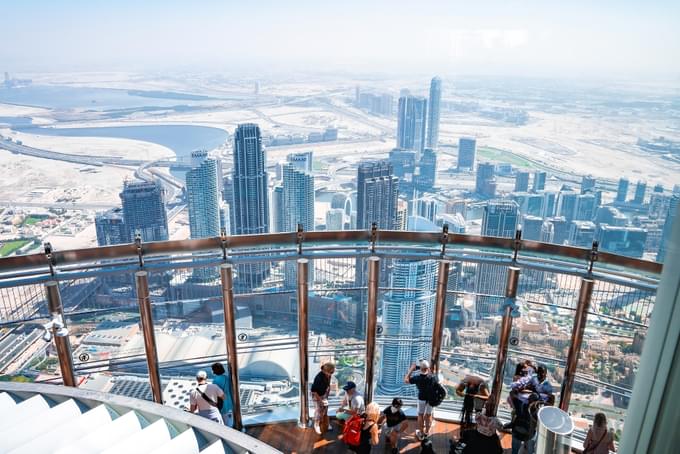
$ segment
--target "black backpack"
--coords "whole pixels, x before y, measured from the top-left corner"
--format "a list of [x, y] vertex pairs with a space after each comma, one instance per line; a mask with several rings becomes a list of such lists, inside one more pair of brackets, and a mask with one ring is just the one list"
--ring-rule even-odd
[[433, 407], [439, 406], [447, 396], [447, 392], [445, 388], [435, 379], [433, 381], [428, 402], [429, 405]]

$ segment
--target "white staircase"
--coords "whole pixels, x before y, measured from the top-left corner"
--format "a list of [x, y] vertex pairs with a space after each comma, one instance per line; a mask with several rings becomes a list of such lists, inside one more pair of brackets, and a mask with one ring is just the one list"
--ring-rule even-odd
[[125, 397], [52, 385], [43, 385], [16, 383], [0, 383], [0, 453], [23, 454], [45, 453], [76, 454], [104, 453], [109, 454], [214, 454], [279, 453], [272, 448], [248, 436], [198, 416], [149, 402]]

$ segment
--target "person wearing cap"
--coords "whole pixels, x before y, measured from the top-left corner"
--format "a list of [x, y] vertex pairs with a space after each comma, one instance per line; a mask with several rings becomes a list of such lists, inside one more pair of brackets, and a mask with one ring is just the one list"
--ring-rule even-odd
[[408, 426], [405, 415], [402, 409], [403, 403], [402, 399], [398, 398], [394, 398], [391, 405], [387, 407], [382, 411], [378, 424], [384, 424], [383, 432], [389, 441], [392, 453], [394, 454], [399, 452], [399, 442], [401, 433], [405, 432]]
[[315, 405], [314, 424], [314, 429], [316, 433], [320, 435], [325, 432], [332, 429], [329, 424], [328, 419], [328, 398], [330, 390], [331, 377], [335, 370], [335, 364], [331, 362], [327, 362], [321, 366], [321, 370], [315, 377], [311, 390], [311, 395]]
[[[428, 398], [434, 394], [434, 387], [437, 379], [430, 373], [430, 366], [429, 361], [422, 359], [419, 366], [413, 364], [405, 375], [404, 382], [407, 384], [415, 384], [418, 390], [417, 422], [416, 437], [420, 440], [428, 436], [432, 425], [432, 416], [433, 408], [428, 402]], [[418, 369], [420, 370], [418, 374], [412, 373]]]
[[220, 411], [217, 407], [218, 397], [224, 399], [225, 395], [221, 388], [214, 384], [207, 383], [207, 372], [203, 370], [199, 370], [196, 375], [197, 387], [190, 391], [190, 412], [198, 414], [211, 420], [219, 423], [223, 423]]
[[349, 381], [343, 386], [343, 388], [345, 395], [340, 407], [336, 413], [336, 419], [343, 421], [345, 421], [354, 415], [359, 414], [363, 414], [365, 410], [365, 405], [363, 397], [357, 390], [355, 382]]

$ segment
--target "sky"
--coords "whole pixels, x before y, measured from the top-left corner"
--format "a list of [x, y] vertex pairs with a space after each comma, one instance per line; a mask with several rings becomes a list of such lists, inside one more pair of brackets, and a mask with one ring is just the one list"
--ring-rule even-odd
[[481, 0], [339, 1], [253, 0], [249, 1], [65, 0], [0, 0], [2, 23], [0, 30], [0, 70], [13, 72], [116, 71], [253, 71], [271, 70], [311, 72], [338, 71], [375, 73], [593, 77], [680, 78], [680, 1], [576, 0], [564, 1], [542, 0]]

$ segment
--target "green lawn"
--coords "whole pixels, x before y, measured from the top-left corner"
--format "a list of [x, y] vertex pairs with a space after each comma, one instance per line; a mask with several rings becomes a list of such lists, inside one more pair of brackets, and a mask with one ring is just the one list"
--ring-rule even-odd
[[44, 218], [33, 216], [29, 216], [24, 220], [22, 225], [26, 225], [28, 226], [33, 225], [43, 220], [44, 220]]
[[524, 158], [511, 152], [491, 147], [478, 147], [478, 153], [479, 157], [485, 159], [495, 161], [508, 163], [516, 167], [531, 168], [536, 168], [536, 165]]
[[1, 246], [0, 247], [0, 257], [8, 256], [25, 245], [31, 242], [31, 240], [27, 240], [21, 239], [23, 240], [15, 240], [4, 242], [0, 242]]

